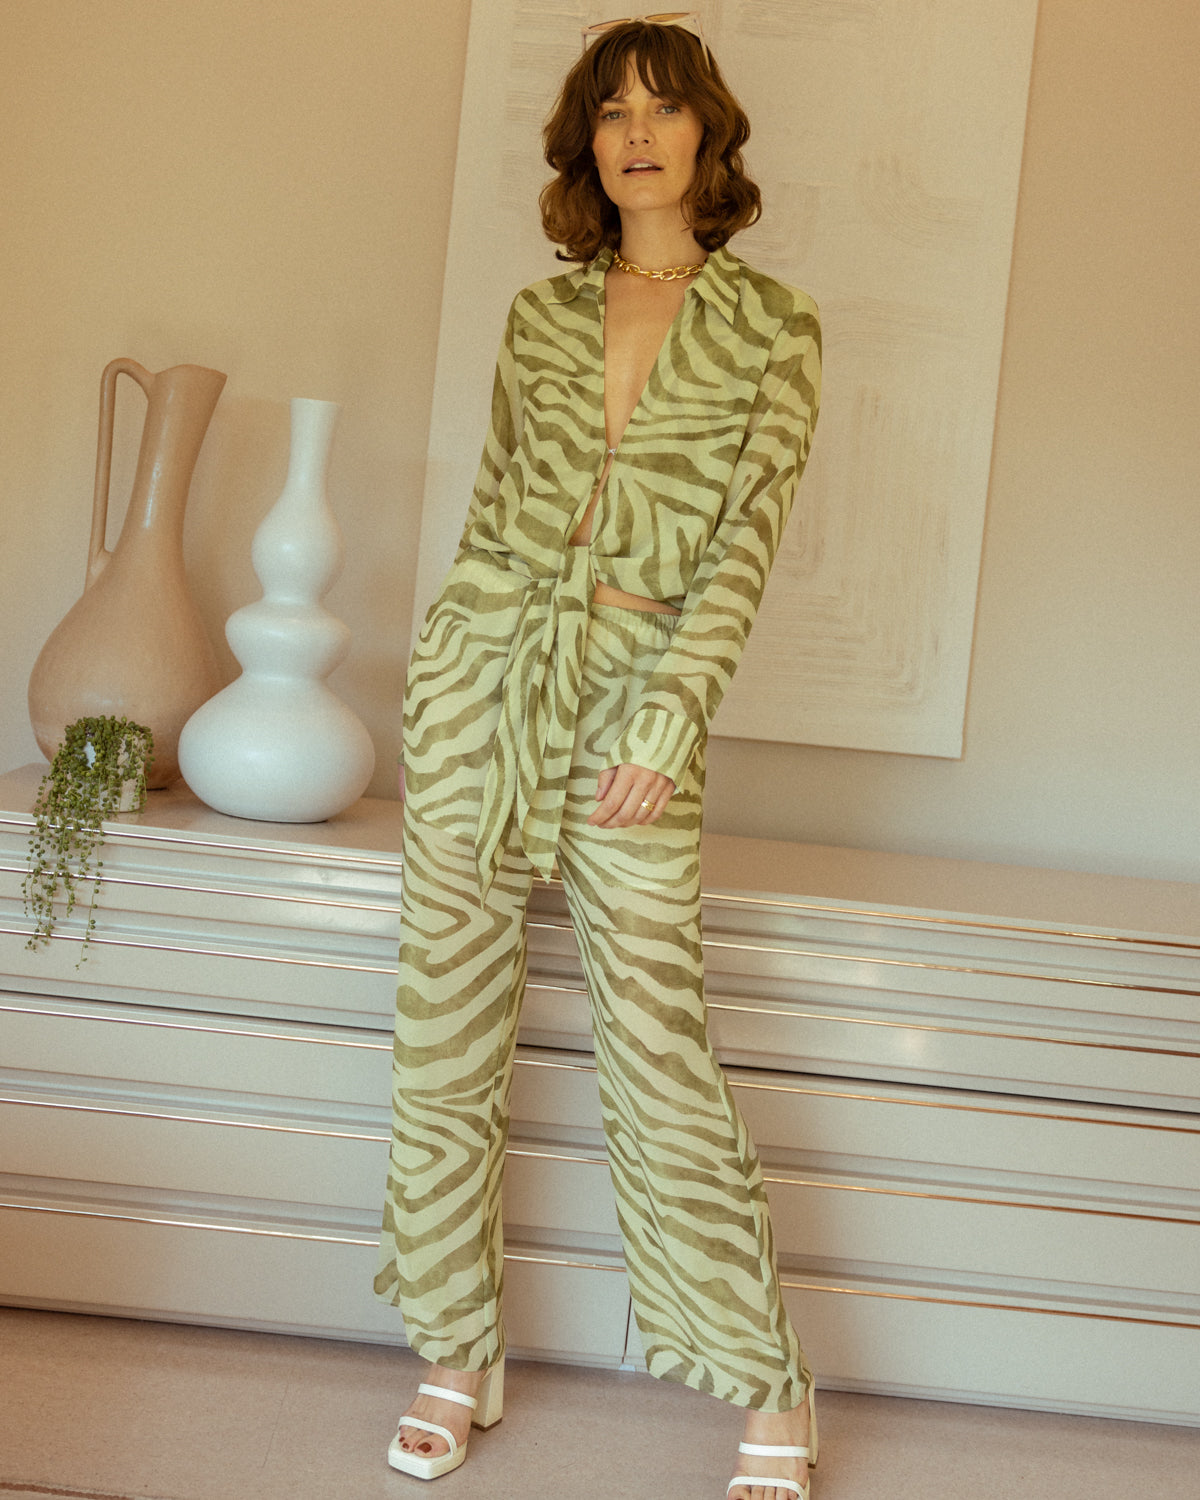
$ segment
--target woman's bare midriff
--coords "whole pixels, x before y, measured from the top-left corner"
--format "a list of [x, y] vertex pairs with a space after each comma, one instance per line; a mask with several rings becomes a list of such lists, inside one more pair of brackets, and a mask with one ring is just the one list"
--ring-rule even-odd
[[681, 613], [679, 609], [663, 602], [631, 594], [598, 581], [594, 586], [593, 602], [644, 612], [650, 612], [677, 616]]

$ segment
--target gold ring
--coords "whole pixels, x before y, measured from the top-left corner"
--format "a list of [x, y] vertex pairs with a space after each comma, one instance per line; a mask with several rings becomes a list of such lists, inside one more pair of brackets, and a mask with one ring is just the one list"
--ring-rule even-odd
[[642, 800], [641, 806], [649, 811], [653, 811], [656, 805], [653, 801], [647, 800]]

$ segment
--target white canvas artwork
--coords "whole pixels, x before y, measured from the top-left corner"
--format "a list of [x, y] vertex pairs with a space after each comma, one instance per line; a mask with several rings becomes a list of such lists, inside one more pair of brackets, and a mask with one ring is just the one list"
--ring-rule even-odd
[[[708, 40], [754, 126], [746, 162], [764, 195], [764, 219], [731, 243], [742, 258], [817, 298], [824, 331], [824, 395], [813, 452], [754, 633], [712, 730], [717, 735], [952, 757], [962, 754], [966, 697], [1037, 0], [712, 0], [699, 6]], [[535, 202], [546, 175], [539, 135], [559, 81], [580, 50], [580, 28], [610, 11], [563, 0], [479, 0], [473, 5], [443, 304], [416, 602], [421, 618], [454, 554], [486, 428], [494, 356], [511, 296], [521, 285], [563, 269], [541, 231]]]

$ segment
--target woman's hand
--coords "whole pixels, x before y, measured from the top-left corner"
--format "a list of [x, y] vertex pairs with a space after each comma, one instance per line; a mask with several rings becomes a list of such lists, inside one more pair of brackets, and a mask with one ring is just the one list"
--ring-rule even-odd
[[608, 768], [599, 774], [596, 797], [599, 804], [587, 821], [591, 827], [619, 828], [654, 823], [660, 818], [676, 788], [675, 783], [664, 775], [634, 764], [626, 763], [614, 768]]

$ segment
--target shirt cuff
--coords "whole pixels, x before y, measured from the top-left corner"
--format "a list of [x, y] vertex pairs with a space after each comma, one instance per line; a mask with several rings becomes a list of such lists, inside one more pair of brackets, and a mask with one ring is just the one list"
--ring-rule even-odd
[[614, 766], [627, 763], [643, 767], [665, 775], [679, 786], [700, 737], [700, 730], [689, 718], [659, 707], [647, 706], [636, 710], [625, 724], [610, 750], [609, 763]]

